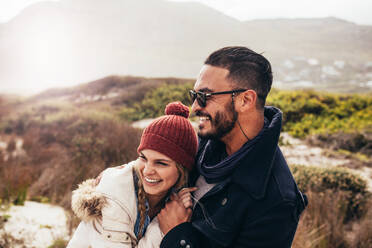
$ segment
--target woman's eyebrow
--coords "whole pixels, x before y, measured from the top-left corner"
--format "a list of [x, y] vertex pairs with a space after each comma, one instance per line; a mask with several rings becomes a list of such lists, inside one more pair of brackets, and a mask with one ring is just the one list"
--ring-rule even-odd
[[157, 159], [154, 161], [159, 162], [169, 162], [167, 163], [171, 162], [171, 160], [163, 159]]
[[[171, 160], [163, 159], [156, 159], [153, 161], [158, 162], [169, 162], [167, 163], [171, 162]], [[141, 152], [140, 151], [140, 156], [142, 156], [147, 159], [145, 155]]]

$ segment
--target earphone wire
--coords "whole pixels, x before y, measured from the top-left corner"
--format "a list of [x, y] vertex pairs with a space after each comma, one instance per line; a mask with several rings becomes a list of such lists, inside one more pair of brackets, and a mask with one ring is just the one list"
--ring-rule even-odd
[[[251, 141], [250, 140], [246, 134], [243, 130], [238, 119], [237, 118], [237, 122], [240, 129], [243, 134], [247, 140], [247, 141]], [[234, 110], [235, 110], [235, 106], [234, 99], [235, 93], [232, 93], [232, 102]]]

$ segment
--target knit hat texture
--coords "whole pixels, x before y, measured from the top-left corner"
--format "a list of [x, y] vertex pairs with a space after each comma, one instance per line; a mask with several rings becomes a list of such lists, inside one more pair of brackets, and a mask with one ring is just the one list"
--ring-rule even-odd
[[167, 105], [165, 109], [165, 116], [162, 116], [152, 121], [150, 125], [145, 128], [141, 138], [140, 144], [137, 150], [139, 152], [145, 149], [152, 149], [167, 156], [179, 164], [185, 167], [190, 171], [193, 167], [197, 150], [197, 137], [196, 133], [188, 119], [189, 113], [189, 108], [180, 102], [172, 102]]

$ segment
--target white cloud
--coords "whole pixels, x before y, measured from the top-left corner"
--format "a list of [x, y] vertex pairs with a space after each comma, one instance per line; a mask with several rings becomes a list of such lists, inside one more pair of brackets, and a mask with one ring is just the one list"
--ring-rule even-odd
[[[26, 7], [36, 2], [44, 1], [42, 0], [0, 0], [0, 22], [6, 22], [17, 15], [18, 13]], [[48, 0], [51, 1], [59, 1], [57, 0]]]

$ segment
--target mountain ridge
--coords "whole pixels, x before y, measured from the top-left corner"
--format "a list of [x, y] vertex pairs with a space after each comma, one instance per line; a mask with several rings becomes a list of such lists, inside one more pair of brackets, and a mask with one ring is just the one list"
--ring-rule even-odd
[[[21, 88], [25, 84], [39, 84], [54, 86], [60, 82], [72, 84], [89, 81], [109, 75], [132, 75], [150, 77], [196, 77], [200, 67], [208, 54], [214, 50], [227, 45], [245, 45], [260, 53], [263, 52], [273, 64], [274, 72], [278, 81], [287, 81], [282, 74], [288, 71], [282, 64], [287, 60], [295, 61], [298, 57], [303, 60], [316, 59], [321, 66], [332, 66], [335, 61], [341, 60], [353, 67], [353, 73], [360, 73], [356, 70], [372, 60], [372, 26], [359, 25], [337, 18], [256, 20], [241, 22], [207, 6], [196, 2], [171, 2], [160, 0], [143, 1], [117, 0], [98, 1], [76, 0], [63, 0], [56, 2], [38, 2], [28, 7], [8, 23], [0, 25], [0, 73], [0, 89], [10, 85]], [[315, 81], [308, 77], [301, 80]], [[363, 78], [362, 82], [368, 82], [369, 78]], [[316, 67], [316, 72], [323, 69]]]

